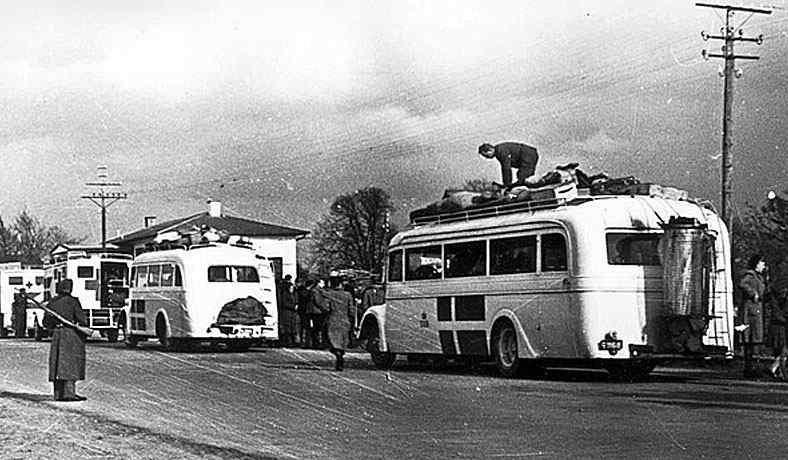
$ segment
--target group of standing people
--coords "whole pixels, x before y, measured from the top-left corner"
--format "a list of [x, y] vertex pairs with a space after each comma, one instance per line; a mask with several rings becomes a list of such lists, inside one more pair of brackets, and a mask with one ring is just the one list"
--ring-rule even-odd
[[[771, 349], [774, 359], [769, 370], [776, 379], [788, 380], [788, 255], [777, 266], [773, 276], [767, 281], [767, 263], [759, 253], [750, 257], [745, 271], [738, 284], [740, 294], [739, 305], [739, 314], [742, 324], [746, 325], [743, 338], [748, 352], [757, 355], [761, 353], [765, 344]], [[768, 324], [768, 336], [766, 332], [766, 324]], [[746, 372], [754, 372], [751, 368]]]
[[349, 347], [350, 335], [355, 325], [356, 317], [356, 305], [352, 294], [346, 289], [340, 277], [330, 277], [327, 284], [323, 279], [310, 278], [304, 281], [299, 280], [294, 284], [290, 275], [286, 275], [278, 284], [277, 291], [280, 343], [284, 346], [300, 345], [307, 348], [329, 349], [336, 358], [335, 370], [342, 371], [344, 367], [344, 352]]

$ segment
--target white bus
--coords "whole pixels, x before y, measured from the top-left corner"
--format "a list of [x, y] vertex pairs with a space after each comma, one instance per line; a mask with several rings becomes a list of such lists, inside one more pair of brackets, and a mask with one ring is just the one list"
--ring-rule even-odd
[[[596, 195], [577, 198], [567, 203], [521, 203], [436, 216], [394, 236], [388, 250], [385, 304], [371, 307], [363, 316], [359, 336], [364, 339], [377, 367], [390, 367], [397, 355], [425, 355], [494, 360], [502, 374], [510, 377], [525, 369], [563, 366], [605, 369], [618, 377], [645, 376], [659, 360], [687, 354], [729, 356], [733, 345], [733, 316], [729, 245], [726, 226], [713, 211], [689, 201], [653, 197]], [[708, 242], [706, 281], [693, 287], [704, 290], [707, 310], [683, 322], [667, 310], [659, 243], [671, 218], [691, 219], [699, 224]], [[676, 346], [680, 334], [691, 333], [688, 321], [703, 320], [696, 347]]]
[[125, 325], [126, 344], [130, 347], [136, 346], [139, 341], [155, 337], [165, 349], [177, 349], [192, 343], [225, 344], [228, 349], [243, 350], [253, 345], [278, 339], [276, 295], [273, 271], [269, 260], [257, 254], [249, 247], [217, 243], [209, 243], [180, 248], [152, 251], [138, 255], [132, 264], [130, 302], [121, 322]]
[[[113, 247], [59, 245], [51, 251], [49, 263], [44, 266], [44, 302], [49, 301], [56, 295], [57, 282], [67, 278], [72, 279], [73, 283], [72, 295], [78, 298], [85, 313], [90, 328], [98, 331], [112, 343], [118, 340], [118, 319], [127, 301], [129, 282], [129, 271], [133, 256]], [[39, 338], [44, 334], [39, 325], [35, 337]]]

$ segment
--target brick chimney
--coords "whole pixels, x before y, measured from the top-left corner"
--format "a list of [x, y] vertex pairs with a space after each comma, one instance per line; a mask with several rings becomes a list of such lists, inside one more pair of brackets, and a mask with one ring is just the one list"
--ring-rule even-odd
[[214, 217], [222, 217], [222, 205], [220, 201], [216, 201], [210, 200], [208, 201], [209, 207], [209, 216]]
[[147, 228], [156, 224], [156, 216], [145, 216], [144, 219], [144, 228]]

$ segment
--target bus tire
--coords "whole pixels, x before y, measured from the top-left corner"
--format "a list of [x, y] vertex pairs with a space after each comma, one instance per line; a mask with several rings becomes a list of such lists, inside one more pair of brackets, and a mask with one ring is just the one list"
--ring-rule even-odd
[[163, 349], [167, 351], [174, 351], [177, 340], [172, 339], [169, 335], [169, 331], [167, 326], [167, 322], [163, 314], [159, 314], [156, 319], [156, 323], [155, 330], [156, 336], [160, 343]]
[[139, 342], [139, 338], [133, 335], [126, 335], [124, 339], [124, 343], [127, 348], [136, 348]]
[[119, 333], [118, 329], [116, 328], [114, 329], [110, 329], [106, 330], [106, 337], [109, 343], [114, 343], [118, 341]]
[[494, 329], [492, 337], [492, 349], [498, 371], [503, 376], [509, 378], [517, 377], [522, 360], [519, 359], [518, 354], [517, 338], [516, 331], [509, 320], [504, 320], [498, 323]]
[[371, 359], [374, 365], [379, 369], [386, 370], [391, 368], [396, 358], [396, 354], [388, 352], [381, 351], [380, 346], [380, 335], [377, 329], [367, 340], [367, 350], [370, 354]]

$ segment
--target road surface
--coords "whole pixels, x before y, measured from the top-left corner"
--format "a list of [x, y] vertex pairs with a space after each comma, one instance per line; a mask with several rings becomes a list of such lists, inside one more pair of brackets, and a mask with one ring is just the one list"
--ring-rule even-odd
[[242, 353], [216, 352], [164, 352], [153, 343], [134, 349], [98, 341], [88, 343], [87, 381], [77, 383], [78, 392], [90, 398], [84, 403], [58, 403], [51, 401], [51, 384], [45, 380], [48, 342], [8, 339], [0, 341], [0, 458], [187, 458], [246, 459], [291, 458], [381, 459], [464, 458], [480, 459], [563, 458], [784, 458], [788, 448], [788, 384], [732, 378], [732, 373], [711, 369], [658, 368], [648, 381], [639, 383], [610, 383], [603, 374], [557, 372], [541, 380], [500, 378], [489, 368], [472, 369], [456, 366], [435, 367], [398, 361], [390, 372], [373, 369], [366, 355], [349, 353], [345, 373], [333, 372], [333, 357], [326, 351], [266, 348]]

